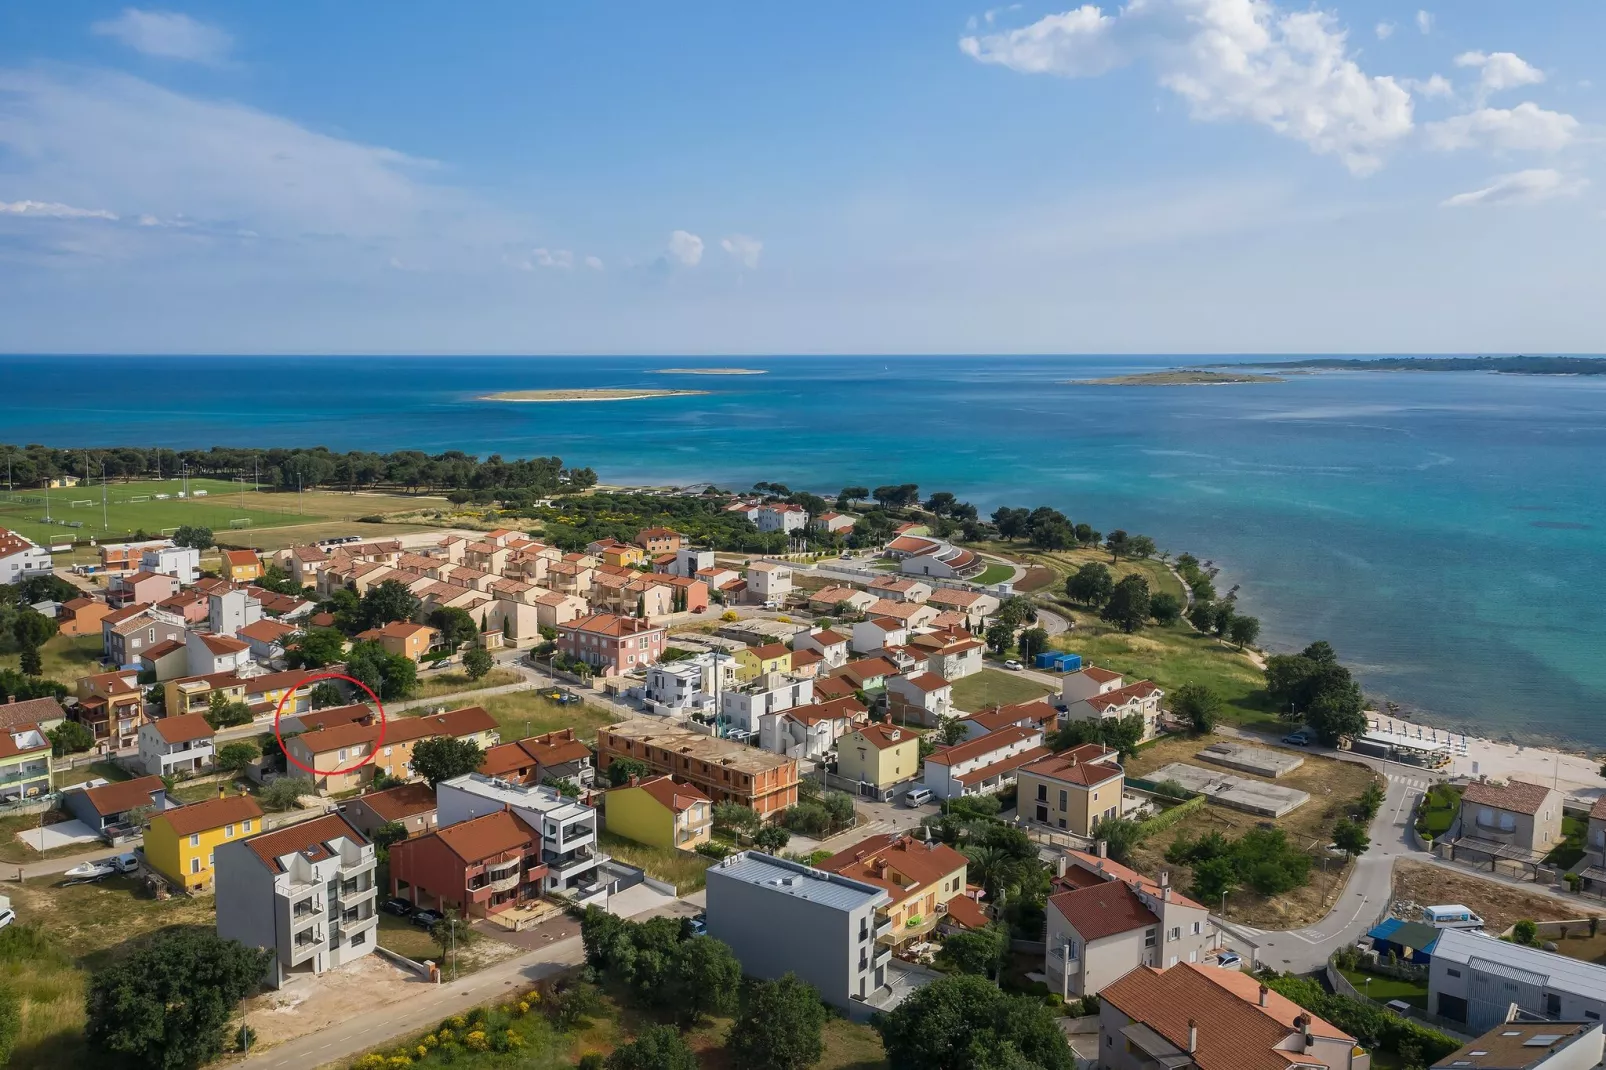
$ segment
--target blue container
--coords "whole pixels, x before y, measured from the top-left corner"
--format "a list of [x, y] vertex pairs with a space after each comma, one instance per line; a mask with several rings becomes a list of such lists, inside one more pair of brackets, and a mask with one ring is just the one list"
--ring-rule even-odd
[[1055, 669], [1061, 656], [1058, 652], [1042, 652], [1037, 654], [1034, 660], [1034, 667], [1041, 669]]
[[1058, 662], [1058, 669], [1062, 672], [1070, 672], [1079, 671], [1082, 666], [1082, 659], [1080, 655], [1069, 653], [1064, 653], [1059, 655]]

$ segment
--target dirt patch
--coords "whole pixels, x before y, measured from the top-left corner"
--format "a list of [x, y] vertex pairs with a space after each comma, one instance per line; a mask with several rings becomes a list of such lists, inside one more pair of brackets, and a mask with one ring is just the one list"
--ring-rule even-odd
[[264, 1046], [286, 1042], [420, 993], [427, 984], [418, 975], [394, 965], [376, 954], [367, 955], [347, 966], [314, 977], [298, 978], [286, 987], [246, 1001], [246, 1020], [257, 1033], [258, 1041]]
[[[1326, 853], [1333, 825], [1347, 813], [1376, 775], [1363, 765], [1303, 754], [1307, 761], [1300, 769], [1275, 780], [1233, 770], [1233, 775], [1308, 792], [1311, 800], [1280, 819], [1271, 819], [1211, 803], [1189, 817], [1143, 842], [1133, 852], [1135, 868], [1142, 872], [1171, 871], [1173, 883], [1186, 891], [1192, 881], [1191, 867], [1174, 865], [1164, 859], [1165, 850], [1180, 836], [1195, 838], [1211, 830], [1232, 839], [1264, 823], [1283, 829], [1291, 845], [1314, 856], [1309, 884], [1270, 899], [1243, 888], [1228, 898], [1227, 915], [1232, 920], [1263, 929], [1294, 929], [1309, 925], [1326, 915], [1348, 875], [1349, 864]], [[1128, 764], [1129, 773], [1140, 777], [1171, 762], [1185, 762], [1211, 769], [1211, 763], [1195, 758], [1198, 752], [1223, 737], [1205, 736], [1196, 739], [1169, 737], [1150, 745]]]
[[1019, 592], [1033, 592], [1047, 587], [1056, 581], [1058, 574], [1052, 569], [1039, 565], [1031, 565], [1019, 581], [1014, 584], [1014, 589]]
[[1420, 906], [1447, 904], [1465, 905], [1484, 918], [1487, 930], [1497, 934], [1520, 920], [1557, 921], [1585, 917], [1591, 912], [1585, 902], [1575, 905], [1538, 893], [1482, 879], [1474, 874], [1431, 864], [1401, 859], [1395, 865], [1393, 876], [1393, 894], [1403, 916], [1405, 904]]

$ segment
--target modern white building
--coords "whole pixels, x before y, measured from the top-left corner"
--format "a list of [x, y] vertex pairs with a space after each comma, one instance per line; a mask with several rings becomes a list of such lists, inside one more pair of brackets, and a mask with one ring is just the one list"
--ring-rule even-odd
[[141, 555], [141, 570], [174, 577], [182, 585], [187, 586], [195, 582], [199, 574], [200, 552], [192, 547], [170, 546], [156, 546], [144, 550]]
[[805, 678], [797, 679], [778, 673], [772, 673], [760, 678], [745, 690], [720, 692], [719, 717], [734, 730], [752, 735], [759, 733], [761, 716], [798, 706], [808, 705], [814, 701], [813, 681]]
[[791, 503], [780, 502], [760, 506], [754, 521], [761, 532], [789, 532], [803, 529], [808, 524], [808, 513], [802, 506]]
[[189, 676], [213, 675], [220, 673], [236, 672], [251, 664], [250, 648], [247, 643], [232, 636], [196, 631], [191, 631], [185, 637], [187, 672]]
[[695, 577], [700, 570], [716, 568], [714, 550], [684, 547], [675, 552], [675, 561], [666, 569], [670, 575], [688, 578]]
[[140, 726], [138, 741], [139, 760], [147, 775], [158, 776], [199, 774], [213, 765], [215, 732], [202, 713], [164, 717]]
[[1482, 1033], [1506, 1021], [1513, 1004], [1530, 1015], [1557, 1021], [1601, 1021], [1606, 1015], [1606, 967], [1460, 929], [1444, 929], [1433, 949], [1429, 972], [1429, 1011], [1441, 1017], [1466, 1024], [1468, 1033]]
[[541, 831], [543, 862], [549, 867], [543, 891], [576, 893], [583, 897], [597, 880], [597, 868], [609, 857], [597, 848], [598, 817], [595, 808], [565, 797], [554, 788], [541, 785], [522, 785], [474, 773], [441, 782], [436, 789], [438, 829], [508, 808], [532, 828]]
[[654, 664], [648, 668], [642, 693], [644, 702], [652, 713], [663, 716], [678, 716], [701, 712], [713, 712], [716, 694], [736, 688], [737, 659], [729, 654], [717, 651], [710, 651], [679, 661]]
[[50, 574], [52, 568], [49, 550], [8, 529], [0, 528], [0, 584], [15, 584], [36, 575]]
[[793, 567], [782, 562], [758, 561], [748, 566], [745, 575], [750, 595], [757, 601], [784, 601], [793, 589]]
[[217, 935], [254, 947], [276, 951], [266, 982], [277, 989], [296, 974], [321, 974], [370, 953], [376, 944], [377, 910], [376, 862], [373, 844], [338, 812], [247, 839], [224, 843], [214, 850]]
[[211, 593], [209, 597], [209, 630], [218, 635], [233, 636], [242, 628], [262, 619], [262, 607], [260, 601], [240, 588]]
[[708, 934], [730, 946], [746, 975], [772, 980], [790, 971], [814, 986], [825, 1001], [842, 1010], [868, 1012], [887, 996], [891, 949], [880, 941], [893, 932], [891, 918], [877, 917], [878, 909], [891, 903], [891, 896], [880, 887], [758, 852], [748, 851], [729, 856], [707, 869], [706, 903]]

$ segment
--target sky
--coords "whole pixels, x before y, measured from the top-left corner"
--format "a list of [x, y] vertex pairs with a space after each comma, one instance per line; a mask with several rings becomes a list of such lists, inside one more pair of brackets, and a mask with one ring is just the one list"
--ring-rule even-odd
[[1355, 0], [1142, 0], [985, 6], [948, 0], [584, 4], [189, 3], [162, 9], [57, 0], [0, 7], [0, 352], [545, 354], [1606, 352], [1606, 170], [1602, 157], [1606, 6], [1595, 0], [1445, 0], [1427, 7]]

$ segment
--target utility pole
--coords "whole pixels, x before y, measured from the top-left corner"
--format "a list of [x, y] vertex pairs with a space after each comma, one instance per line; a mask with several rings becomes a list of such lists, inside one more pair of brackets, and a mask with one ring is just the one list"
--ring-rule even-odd
[[109, 523], [107, 507], [107, 495], [105, 461], [103, 457], [101, 468], [102, 482], [103, 527], [103, 530], [109, 531]]

